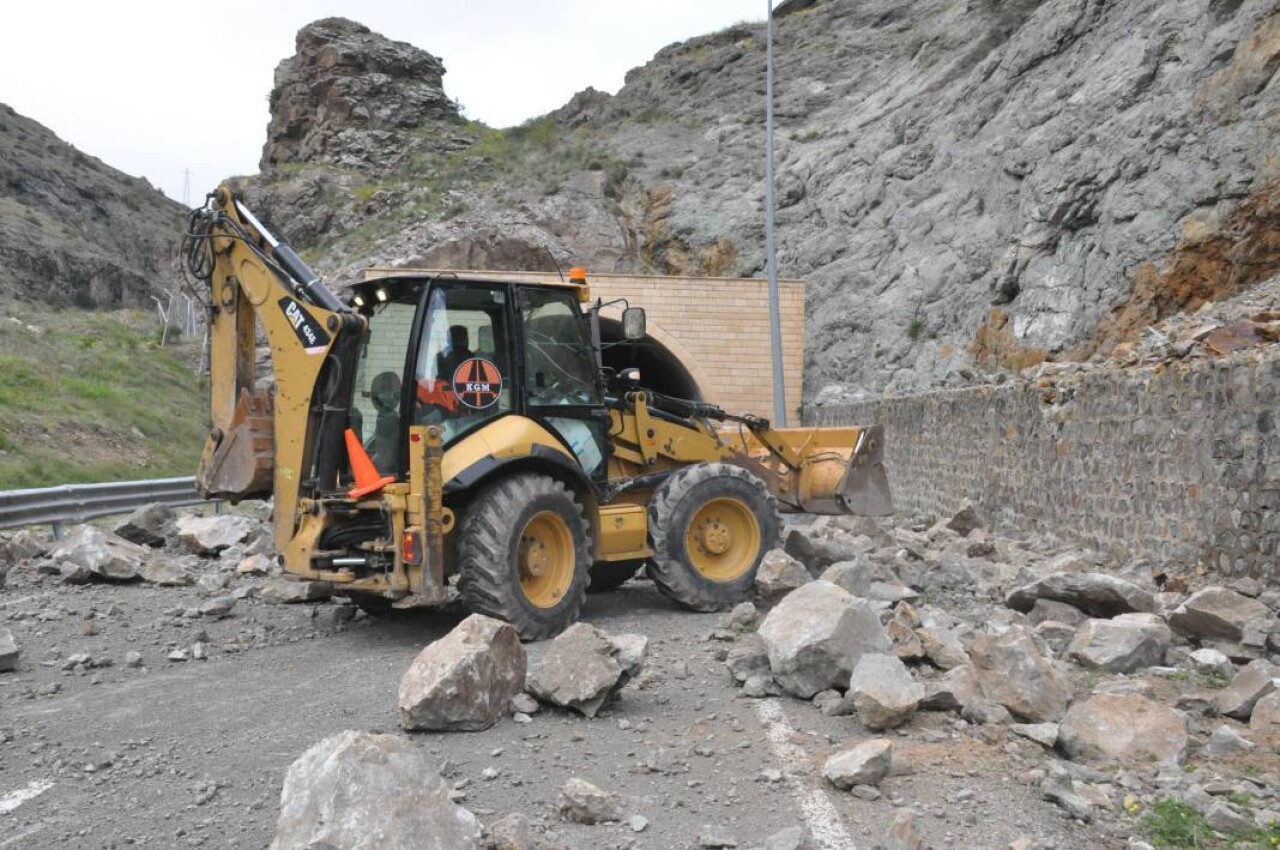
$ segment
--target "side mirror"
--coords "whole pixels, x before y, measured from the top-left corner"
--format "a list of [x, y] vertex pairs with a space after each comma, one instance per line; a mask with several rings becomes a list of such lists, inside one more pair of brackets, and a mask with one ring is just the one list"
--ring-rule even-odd
[[645, 309], [637, 307], [628, 307], [623, 312], [622, 321], [624, 338], [629, 341], [638, 341], [645, 338], [647, 330]]

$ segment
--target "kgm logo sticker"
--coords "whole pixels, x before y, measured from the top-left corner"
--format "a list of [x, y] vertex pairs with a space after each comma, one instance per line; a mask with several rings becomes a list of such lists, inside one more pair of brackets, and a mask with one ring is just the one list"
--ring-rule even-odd
[[494, 363], [484, 358], [472, 358], [463, 362], [456, 368], [452, 378], [453, 391], [464, 406], [474, 409], [486, 409], [497, 403], [503, 384], [501, 374]]

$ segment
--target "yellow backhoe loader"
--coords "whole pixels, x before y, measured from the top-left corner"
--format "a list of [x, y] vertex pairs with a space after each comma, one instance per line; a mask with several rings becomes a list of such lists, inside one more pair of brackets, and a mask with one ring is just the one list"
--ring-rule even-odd
[[[892, 511], [878, 428], [774, 429], [762, 418], [729, 414], [709, 404], [668, 397], [643, 388], [635, 371], [602, 366], [598, 300], [592, 304], [585, 271], [537, 284], [430, 276], [368, 279], [339, 298], [224, 185], [192, 214], [183, 247], [188, 270], [209, 288], [212, 427], [198, 469], [197, 486], [206, 497], [273, 500], [274, 535], [284, 571], [301, 579], [330, 582], [368, 612], [444, 604], [456, 595], [471, 609], [512, 622], [524, 640], [552, 637], [577, 619], [589, 582], [595, 590], [619, 585], [643, 566], [662, 593], [696, 611], [720, 610], [749, 596], [760, 561], [779, 539], [779, 509], [880, 515]], [[273, 380], [255, 374], [255, 346], [259, 327], [271, 349]], [[622, 317], [626, 340], [645, 337], [645, 312], [628, 304]]]

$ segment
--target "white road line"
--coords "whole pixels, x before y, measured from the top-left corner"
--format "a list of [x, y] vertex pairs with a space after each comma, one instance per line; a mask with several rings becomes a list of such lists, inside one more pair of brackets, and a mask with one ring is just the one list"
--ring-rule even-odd
[[44, 830], [45, 824], [37, 824], [36, 826], [22, 833], [0, 842], [0, 848], [5, 848], [13, 846], [25, 846], [19, 843], [23, 842], [35, 835]]
[[8, 793], [0, 797], [0, 814], [6, 814], [15, 810], [24, 803], [39, 796], [52, 787], [54, 783], [48, 780], [37, 780], [30, 783], [25, 787]]
[[795, 734], [779, 701], [774, 699], [760, 699], [755, 702], [758, 715], [765, 724], [767, 737], [774, 755], [782, 765], [787, 781], [795, 796], [813, 841], [820, 850], [855, 850], [855, 844], [846, 829], [839, 814], [824, 791], [809, 780], [810, 769], [806, 753], [790, 739]]

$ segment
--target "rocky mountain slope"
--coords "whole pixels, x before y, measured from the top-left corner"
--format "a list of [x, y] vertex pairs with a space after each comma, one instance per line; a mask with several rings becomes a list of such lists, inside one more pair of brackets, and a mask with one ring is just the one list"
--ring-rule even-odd
[[59, 139], [52, 131], [0, 103], [0, 297], [90, 308], [151, 305], [149, 294], [167, 289], [172, 279], [170, 263], [184, 222], [184, 209], [145, 181], [119, 172]]
[[[1109, 352], [1155, 320], [1236, 293], [1280, 271], [1280, 172], [1273, 138], [1280, 121], [1280, 12], [1270, 0], [1137, 0], [1117, 5], [1075, 0], [819, 1], [783, 4], [776, 31], [780, 272], [809, 280], [808, 393], [837, 398], [866, 390], [902, 391], [969, 381], [982, 373]], [[341, 19], [327, 19], [300, 31], [297, 54], [278, 68], [262, 175], [245, 182], [252, 199], [336, 281], [352, 280], [366, 264], [548, 269], [570, 261], [603, 271], [753, 275], [763, 273], [764, 26], [741, 25], [663, 49], [613, 96], [587, 89], [552, 114], [501, 132], [460, 117], [442, 88], [443, 65], [434, 56]]]

